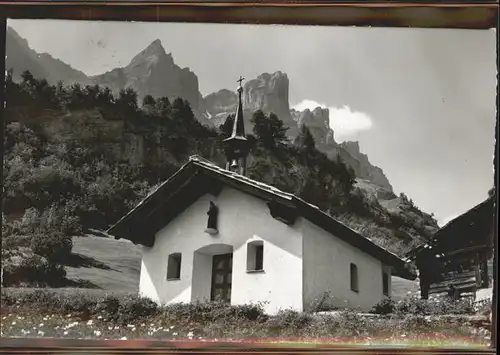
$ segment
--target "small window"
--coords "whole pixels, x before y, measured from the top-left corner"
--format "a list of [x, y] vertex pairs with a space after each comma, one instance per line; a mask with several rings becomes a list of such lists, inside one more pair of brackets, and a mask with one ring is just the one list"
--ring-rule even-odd
[[382, 278], [383, 284], [383, 294], [387, 296], [389, 296], [389, 277], [388, 273], [384, 272], [383, 273], [383, 280]]
[[350, 265], [350, 278], [351, 290], [357, 292], [359, 292], [358, 283], [358, 270], [356, 265], [352, 263]]
[[263, 271], [263, 261], [264, 247], [262, 241], [255, 241], [247, 244], [247, 271], [253, 272]]
[[169, 255], [168, 259], [167, 272], [167, 280], [176, 280], [180, 279], [181, 263], [181, 253], [174, 253]]

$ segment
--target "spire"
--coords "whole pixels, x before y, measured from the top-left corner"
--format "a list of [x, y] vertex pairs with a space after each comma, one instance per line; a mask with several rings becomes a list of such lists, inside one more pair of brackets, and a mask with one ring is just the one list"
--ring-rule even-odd
[[243, 117], [242, 98], [243, 88], [241, 85], [244, 78], [240, 76], [239, 80], [236, 82], [239, 82], [239, 85], [237, 89], [238, 95], [238, 104], [234, 121], [233, 129], [231, 138], [239, 137], [242, 137], [246, 139], [245, 136], [244, 124]]
[[248, 141], [245, 134], [243, 114], [242, 99], [243, 88], [241, 84], [244, 79], [241, 75], [237, 81], [239, 85], [237, 89], [238, 95], [238, 104], [234, 120], [233, 128], [231, 137], [227, 138], [223, 142], [224, 149], [227, 160], [226, 165], [226, 170], [239, 170], [240, 174], [244, 175], [246, 171], [246, 160], [249, 150]]

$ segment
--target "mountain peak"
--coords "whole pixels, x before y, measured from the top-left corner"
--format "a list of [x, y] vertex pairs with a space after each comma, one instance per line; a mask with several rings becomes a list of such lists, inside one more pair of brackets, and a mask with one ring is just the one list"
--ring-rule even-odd
[[167, 54], [160, 40], [157, 39], [152, 42], [142, 51], [135, 56], [127, 67], [128, 70], [134, 70], [140, 67], [149, 67], [156, 64], [161, 63], [159, 62], [166, 63], [173, 66], [174, 62], [171, 54]]
[[164, 48], [160, 39], [157, 39], [152, 42], [143, 50], [141, 54], [154, 54], [165, 55], [166, 53], [165, 49]]

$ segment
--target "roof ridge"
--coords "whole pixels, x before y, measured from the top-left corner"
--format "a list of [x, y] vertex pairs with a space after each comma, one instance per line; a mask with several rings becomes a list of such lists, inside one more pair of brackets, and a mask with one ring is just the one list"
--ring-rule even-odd
[[271, 185], [250, 178], [246, 176], [240, 174], [220, 167], [208, 160], [201, 157], [197, 155], [190, 156], [190, 161], [193, 161], [204, 166], [225, 174], [226, 175], [241, 181], [243, 181], [274, 192], [286, 196], [289, 198], [296, 195], [281, 190]]

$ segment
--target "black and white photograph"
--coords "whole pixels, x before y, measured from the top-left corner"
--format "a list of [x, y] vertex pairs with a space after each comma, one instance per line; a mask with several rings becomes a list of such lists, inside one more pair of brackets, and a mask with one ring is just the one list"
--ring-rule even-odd
[[1, 337], [255, 343], [280, 346], [337, 345], [488, 348], [491, 340], [496, 188], [494, 179], [497, 67], [495, 30], [185, 23], [162, 23], [8, 19], [6, 33], [1, 281]]

